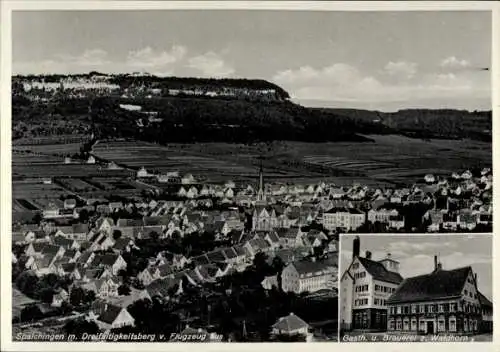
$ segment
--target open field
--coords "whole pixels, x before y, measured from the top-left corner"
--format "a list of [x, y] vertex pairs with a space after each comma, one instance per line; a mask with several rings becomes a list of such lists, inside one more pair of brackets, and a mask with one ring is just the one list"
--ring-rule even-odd
[[66, 177], [80, 178], [83, 177], [125, 176], [129, 176], [133, 174], [128, 170], [111, 170], [103, 166], [96, 164], [77, 163], [65, 164], [63, 157], [54, 157], [56, 156], [37, 153], [12, 152], [12, 173], [13, 179], [22, 178]]
[[84, 143], [80, 143], [76, 143], [54, 144], [35, 144], [29, 145], [25, 144], [21, 145], [13, 145], [13, 150], [18, 151], [30, 151], [36, 153], [48, 154], [53, 155], [59, 155], [63, 156], [68, 155], [72, 155], [76, 153], [79, 153]]
[[12, 195], [13, 199], [39, 199], [37, 198], [46, 199], [56, 199], [63, 195], [69, 194], [64, 188], [63, 188], [55, 184], [30, 183], [26, 182], [18, 182], [14, 181], [12, 184]]
[[312, 182], [323, 181], [336, 183], [340, 185], [356, 183], [369, 185], [406, 184], [420, 180], [426, 174], [449, 175], [453, 172], [478, 167], [491, 167], [491, 144], [479, 141], [463, 140], [430, 140], [414, 139], [397, 135], [369, 135], [374, 142], [364, 143], [348, 142], [326, 143], [274, 142], [264, 146], [220, 143], [172, 144], [165, 146], [136, 141], [102, 141], [95, 146], [93, 152], [99, 158], [137, 169], [143, 166], [150, 172], [178, 171], [182, 173], [191, 173], [199, 178], [216, 182], [230, 178], [236, 181], [255, 180], [260, 162], [258, 158], [262, 154], [266, 179], [270, 182]]
[[[130, 142], [122, 141], [101, 141], [93, 147], [93, 154], [98, 158], [109, 161], [113, 161], [120, 165], [138, 169], [144, 166], [149, 172], [158, 173], [166, 173], [170, 171], [178, 171], [182, 174], [191, 173], [199, 178], [212, 181], [233, 178], [254, 178], [258, 173], [258, 166], [250, 163], [242, 163], [224, 158], [218, 158], [187, 151], [186, 153], [175, 146], [165, 146], [137, 141]], [[266, 173], [267, 177], [280, 177], [282, 172]]]
[[64, 145], [75, 144], [82, 144], [90, 140], [90, 136], [83, 134], [66, 134], [64, 135], [53, 135], [44, 137], [40, 136], [36, 137], [14, 139], [12, 142], [13, 146], [19, 147], [23, 146], [44, 145], [60, 145], [62, 149]]

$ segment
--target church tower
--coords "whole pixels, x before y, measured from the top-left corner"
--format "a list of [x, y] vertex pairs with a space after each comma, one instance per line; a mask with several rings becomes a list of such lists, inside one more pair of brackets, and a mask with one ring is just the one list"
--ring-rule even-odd
[[259, 186], [257, 196], [257, 202], [260, 203], [265, 203], [266, 201], [266, 196], [264, 191], [263, 174], [262, 160], [260, 164], [259, 177]]

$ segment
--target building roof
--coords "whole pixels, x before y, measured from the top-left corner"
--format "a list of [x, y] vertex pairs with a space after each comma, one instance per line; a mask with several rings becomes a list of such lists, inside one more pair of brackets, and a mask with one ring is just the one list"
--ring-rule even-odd
[[334, 207], [334, 208], [327, 210], [329, 211], [324, 212], [325, 214], [338, 213], [344, 213], [355, 214], [359, 215], [364, 214], [361, 210], [355, 208], [341, 207]]
[[402, 283], [403, 279], [399, 273], [393, 272], [386, 269], [384, 265], [379, 262], [374, 261], [363, 257], [357, 257], [361, 263], [370, 274], [376, 280], [397, 284]]
[[62, 236], [55, 236], [53, 240], [54, 244], [60, 246], [66, 247], [70, 247], [72, 246], [74, 241], [66, 238]]
[[491, 301], [480, 292], [478, 290], [478, 296], [481, 306], [487, 306], [485, 307], [493, 308], [493, 305]]
[[291, 312], [289, 315], [285, 317], [281, 317], [272, 327], [281, 331], [291, 332], [294, 331], [304, 328], [308, 328], [309, 326], [306, 322]]
[[100, 315], [99, 314], [98, 320], [108, 324], [112, 324], [116, 319], [121, 312], [123, 308], [122, 307], [111, 304], [108, 303], [107, 305]]
[[208, 255], [203, 254], [192, 258], [191, 257], [192, 262], [196, 264], [194, 265], [202, 265], [210, 263], [210, 261], [207, 256]]
[[114, 249], [119, 250], [123, 250], [130, 244], [131, 240], [130, 238], [118, 238], [115, 242], [113, 246]]
[[293, 265], [299, 274], [300, 276], [310, 274], [314, 276], [318, 275], [322, 275], [326, 273], [334, 270], [335, 264], [333, 260], [327, 260], [315, 261], [310, 261], [306, 260], [293, 262]]
[[388, 299], [388, 303], [425, 301], [438, 299], [455, 297], [460, 296], [466, 280], [472, 268], [469, 266], [452, 270], [436, 270], [429, 274], [408, 278], [404, 280], [393, 295]]
[[144, 224], [143, 220], [141, 219], [118, 219], [116, 226], [119, 227], [126, 227], [143, 226]]
[[221, 250], [217, 250], [207, 253], [207, 256], [210, 261], [215, 262], [223, 262], [227, 259], [226, 258]]

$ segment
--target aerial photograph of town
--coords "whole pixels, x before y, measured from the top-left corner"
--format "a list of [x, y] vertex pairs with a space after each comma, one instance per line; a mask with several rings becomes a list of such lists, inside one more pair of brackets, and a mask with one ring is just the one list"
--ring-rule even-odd
[[[18, 11], [12, 13], [12, 168], [12, 341], [207, 342], [344, 342], [388, 336], [457, 334], [487, 341], [492, 332], [491, 251], [491, 238], [493, 213], [492, 122], [490, 75], [491, 39], [491, 13], [478, 11], [385, 12], [197, 10], [125, 11]], [[435, 285], [441, 278], [454, 288]], [[481, 255], [476, 263], [471, 256], [476, 248]], [[369, 273], [364, 280], [356, 267]]]

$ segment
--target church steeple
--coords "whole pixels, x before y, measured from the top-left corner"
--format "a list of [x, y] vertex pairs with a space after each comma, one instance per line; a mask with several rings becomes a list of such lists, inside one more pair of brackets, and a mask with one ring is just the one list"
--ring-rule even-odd
[[267, 199], [265, 199], [264, 187], [263, 178], [263, 174], [262, 159], [260, 163], [259, 176], [259, 186], [257, 196], [257, 201], [259, 202], [263, 202]]

